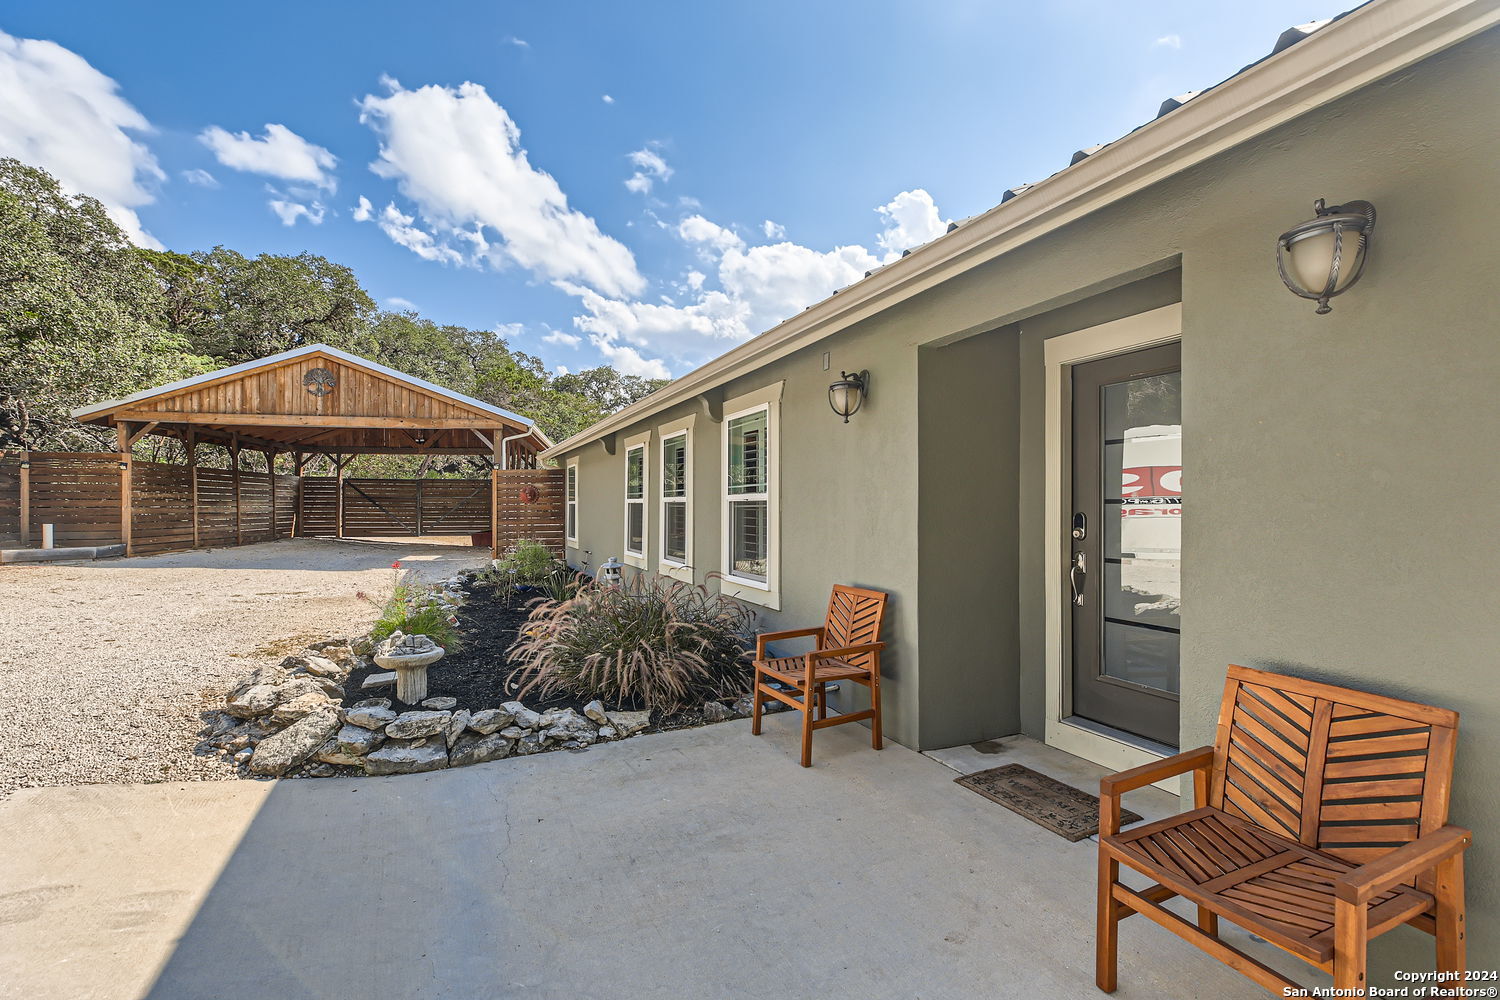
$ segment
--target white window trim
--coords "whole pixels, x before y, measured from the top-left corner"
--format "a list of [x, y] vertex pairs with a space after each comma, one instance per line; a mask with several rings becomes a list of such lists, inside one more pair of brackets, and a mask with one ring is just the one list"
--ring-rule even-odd
[[[565, 525], [568, 521], [569, 507], [571, 507], [571, 522], [574, 532], [566, 537], [566, 543], [576, 549], [579, 545], [579, 508], [580, 482], [579, 461], [575, 458], [567, 462], [565, 468]], [[569, 477], [572, 483], [572, 495], [571, 499], [567, 495]]]
[[[718, 489], [721, 500], [721, 553], [723, 572], [720, 577], [720, 591], [730, 597], [776, 610], [781, 608], [780, 579], [780, 470], [781, 458], [779, 406], [785, 381], [779, 381], [769, 386], [724, 402], [721, 435], [721, 466], [719, 472]], [[761, 410], [767, 413], [767, 445], [770, 455], [767, 472], [767, 569], [765, 582], [734, 576], [731, 571], [732, 561], [731, 500], [727, 484], [729, 465], [729, 427], [732, 419]], [[745, 495], [735, 495], [737, 500], [746, 499]]]
[[[1123, 737], [1119, 738], [1071, 723], [1071, 680], [1068, 670], [1069, 619], [1064, 606], [1066, 540], [1070, 526], [1070, 469], [1071, 415], [1070, 372], [1074, 364], [1182, 339], [1182, 305], [1177, 303], [1046, 340], [1043, 344], [1045, 372], [1045, 511], [1046, 655], [1044, 739], [1047, 744], [1114, 770], [1123, 770], [1160, 759], [1162, 755]], [[1156, 784], [1165, 790], [1178, 793], [1179, 779], [1170, 778]]]
[[665, 463], [665, 447], [668, 440], [681, 436], [685, 445], [685, 496], [669, 501], [682, 504], [685, 509], [685, 535], [684, 558], [679, 561], [668, 557], [666, 553], [667, 535], [666, 507], [669, 502], [664, 493], [665, 475], [660, 477], [659, 518], [660, 527], [659, 572], [663, 575], [688, 583], [693, 583], [694, 533], [694, 507], [693, 502], [695, 449], [693, 437], [694, 415], [690, 414], [686, 419], [660, 426], [657, 431], [661, 446], [659, 450], [661, 463]]
[[[624, 445], [625, 460], [622, 485], [622, 559], [624, 563], [643, 570], [647, 568], [650, 539], [649, 503], [651, 476], [651, 431], [626, 438]], [[628, 499], [629, 462], [632, 451], [642, 451], [642, 494], [639, 500]], [[637, 553], [629, 550], [629, 507], [637, 503], [641, 506], [642, 526], [642, 547]]]

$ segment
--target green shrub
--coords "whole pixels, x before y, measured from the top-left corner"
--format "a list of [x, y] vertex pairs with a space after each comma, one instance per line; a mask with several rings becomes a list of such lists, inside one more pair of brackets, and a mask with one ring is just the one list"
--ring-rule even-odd
[[356, 596], [379, 606], [380, 613], [370, 632], [370, 637], [378, 643], [398, 631], [408, 635], [424, 635], [448, 651], [456, 650], [461, 644], [461, 636], [454, 618], [436, 602], [436, 587], [409, 581], [397, 561], [392, 564], [393, 578], [389, 595], [379, 602], [361, 591]]
[[557, 573], [567, 573], [567, 566], [544, 544], [531, 540], [522, 540], [511, 548], [492, 568], [482, 575], [486, 582], [498, 587], [507, 587], [511, 584], [535, 587], [546, 587]]
[[544, 599], [559, 603], [565, 602], [575, 597], [581, 589], [589, 583], [589, 578], [583, 574], [574, 571], [564, 566], [550, 573], [538, 587]]
[[751, 670], [744, 653], [754, 613], [737, 601], [696, 586], [641, 573], [619, 586], [584, 583], [569, 600], [539, 600], [507, 657], [519, 667], [512, 681], [520, 683], [520, 697], [534, 691], [546, 698], [562, 693], [582, 697], [597, 697], [612, 705], [635, 705], [666, 714], [716, 698], [736, 696], [749, 690]]

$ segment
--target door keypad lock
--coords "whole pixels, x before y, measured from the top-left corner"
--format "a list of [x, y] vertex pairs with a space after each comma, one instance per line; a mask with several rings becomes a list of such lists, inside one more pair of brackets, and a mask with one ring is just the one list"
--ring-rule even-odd
[[1074, 540], [1084, 540], [1087, 536], [1087, 527], [1086, 514], [1083, 512], [1076, 512], [1072, 518], [1072, 526], [1071, 535]]

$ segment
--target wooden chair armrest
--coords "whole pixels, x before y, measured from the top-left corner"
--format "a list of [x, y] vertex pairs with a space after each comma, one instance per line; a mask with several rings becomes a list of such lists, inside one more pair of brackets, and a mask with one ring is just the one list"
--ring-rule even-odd
[[1214, 746], [1204, 746], [1102, 778], [1100, 782], [1100, 806], [1099, 837], [1112, 836], [1119, 832], [1122, 794], [1126, 792], [1144, 787], [1168, 777], [1195, 771], [1195, 806], [1206, 805], [1209, 772], [1214, 760]]
[[1440, 863], [1466, 850], [1473, 840], [1471, 830], [1448, 824], [1440, 829], [1406, 844], [1377, 859], [1334, 878], [1336, 898], [1360, 906], [1396, 885], [1432, 870]]
[[756, 659], [764, 659], [765, 646], [768, 642], [810, 636], [817, 636], [820, 642], [825, 631], [823, 626], [807, 628], [757, 634], [756, 641]]
[[1108, 798], [1117, 798], [1125, 792], [1141, 788], [1166, 778], [1186, 773], [1192, 770], [1206, 771], [1212, 764], [1214, 756], [1214, 746], [1204, 746], [1105, 777], [1100, 780], [1100, 796]]
[[867, 644], [827, 649], [820, 649], [804, 654], [811, 659], [826, 659], [848, 657], [883, 650], [886, 645], [883, 641]]

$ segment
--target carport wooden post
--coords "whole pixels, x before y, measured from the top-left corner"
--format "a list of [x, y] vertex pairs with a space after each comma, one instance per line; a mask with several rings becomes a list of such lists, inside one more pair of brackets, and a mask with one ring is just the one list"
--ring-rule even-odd
[[198, 548], [200, 544], [198, 480], [196, 449], [198, 444], [196, 431], [189, 431], [186, 436], [185, 445], [187, 456], [187, 463], [190, 479], [190, 501], [193, 537], [193, 548]]
[[243, 544], [241, 491], [240, 474], [240, 456], [238, 435], [232, 438], [230, 447], [234, 501], [236, 546]]
[[291, 537], [298, 537], [302, 525], [304, 505], [302, 483], [304, 459], [304, 453], [297, 451], [293, 453], [293, 462], [294, 474], [297, 479], [294, 514]]
[[344, 461], [344, 455], [333, 456], [336, 486], [336, 526], [335, 537], [340, 538], [344, 537], [344, 479], [343, 475]]
[[269, 482], [270, 496], [271, 540], [276, 540], [279, 536], [279, 528], [275, 465], [276, 451], [268, 448], [265, 452]]
[[20, 456], [19, 471], [19, 535], [21, 547], [26, 548], [30, 547], [30, 451], [21, 451]]
[[117, 427], [117, 439], [119, 448], [121, 537], [127, 556], [133, 554], [132, 533], [132, 483], [130, 423], [122, 420]]

